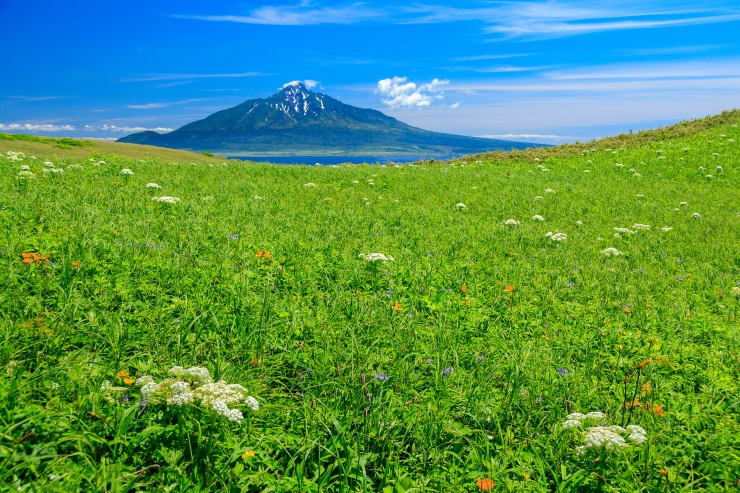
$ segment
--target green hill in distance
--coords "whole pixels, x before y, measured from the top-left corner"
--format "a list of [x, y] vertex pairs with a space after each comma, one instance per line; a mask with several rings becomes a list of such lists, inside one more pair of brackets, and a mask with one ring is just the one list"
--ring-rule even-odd
[[293, 82], [267, 99], [252, 99], [232, 108], [217, 112], [204, 119], [193, 122], [164, 135], [151, 131], [135, 133], [122, 138], [118, 142], [142, 144], [200, 152], [204, 151], [231, 156], [310, 155], [363, 155], [386, 156], [469, 154], [499, 150], [505, 151], [543, 146], [536, 144], [470, 137], [428, 131], [408, 125], [379, 111], [351, 106], [325, 95], [311, 91], [299, 82]]

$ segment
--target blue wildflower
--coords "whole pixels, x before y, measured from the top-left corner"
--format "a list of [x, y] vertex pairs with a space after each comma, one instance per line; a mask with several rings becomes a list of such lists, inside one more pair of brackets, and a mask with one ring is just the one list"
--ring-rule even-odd
[[557, 372], [560, 376], [567, 376], [568, 374], [568, 370], [565, 368], [559, 368], [558, 367]]
[[445, 368], [442, 374], [443, 378], [447, 378], [453, 373], [453, 369], [448, 367], [449, 368]]
[[388, 380], [389, 376], [388, 373], [384, 373], [378, 372], [377, 374], [377, 378], [382, 381], [384, 381]]

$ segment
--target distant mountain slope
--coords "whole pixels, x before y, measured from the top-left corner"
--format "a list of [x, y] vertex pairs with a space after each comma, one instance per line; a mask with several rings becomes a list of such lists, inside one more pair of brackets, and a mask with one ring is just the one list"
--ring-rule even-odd
[[523, 149], [540, 145], [462, 136], [426, 131], [406, 124], [375, 110], [359, 108], [345, 104], [328, 96], [308, 90], [302, 83], [291, 83], [269, 98], [249, 100], [237, 106], [217, 112], [202, 120], [195, 121], [167, 134], [160, 134], [150, 131], [131, 134], [117, 141], [197, 151], [208, 151], [226, 155], [293, 154], [367, 154], [376, 155], [463, 154], [499, 150]]

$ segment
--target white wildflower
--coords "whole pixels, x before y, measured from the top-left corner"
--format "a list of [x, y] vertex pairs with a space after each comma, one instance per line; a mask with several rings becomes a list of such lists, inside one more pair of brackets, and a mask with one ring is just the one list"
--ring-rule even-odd
[[589, 412], [586, 416], [585, 415], [586, 419], [602, 419], [606, 418], [606, 414], [599, 412]]
[[25, 170], [21, 170], [18, 174], [20, 176], [26, 176], [33, 177], [34, 175], [34, 173], [30, 171]]
[[359, 181], [357, 180], [353, 180], [352, 183], [357, 184], [359, 184]]
[[644, 230], [650, 230], [651, 228], [651, 226], [644, 224], [636, 223], [633, 225], [633, 229]]
[[552, 194], [556, 193], [555, 190], [549, 188], [544, 190], [544, 193], [552, 193]]
[[67, 166], [67, 169], [83, 169], [83, 166], [79, 164], [75, 163], [74, 163]]
[[220, 381], [203, 384], [193, 391], [194, 397], [204, 405], [209, 405], [216, 401], [220, 401], [226, 404], [235, 404], [241, 402], [247, 394], [246, 389], [238, 384], [228, 384], [222, 380]]
[[127, 168], [120, 171], [120, 174], [128, 175], [132, 175], [135, 173], [130, 169]]
[[615, 166], [618, 167], [624, 167], [624, 164], [618, 163], [616, 163]]
[[220, 400], [212, 401], [211, 407], [215, 411], [220, 415], [224, 416], [230, 421], [239, 423], [243, 420], [243, 416], [241, 412], [237, 409], [229, 409], [227, 405], [224, 401]]
[[21, 165], [20, 168], [21, 170], [25, 170], [26, 171], [30, 170], [30, 167], [27, 165]]
[[47, 167], [52, 168], [54, 167], [54, 164], [52, 162], [46, 161], [42, 163], [44, 164], [43, 165]]
[[259, 403], [256, 398], [252, 396], [248, 396], [244, 401], [247, 406], [253, 411], [255, 412], [259, 410]]
[[577, 448], [578, 453], [581, 454], [585, 453], [589, 448], [602, 448], [609, 451], [618, 450], [628, 446], [623, 437], [605, 427], [597, 427], [599, 426], [589, 428], [584, 439], [584, 445]]
[[542, 196], [536, 196], [535, 195], [534, 200], [541, 200], [545, 198]]
[[680, 202], [679, 206], [680, 204], [680, 206], [684, 206], [688, 205], [688, 202]]
[[546, 168], [541, 168], [541, 171], [544, 172], [549, 172], [550, 170]]
[[674, 228], [670, 227], [664, 226], [666, 227], [661, 227], [661, 232], [667, 232], [672, 230]]
[[584, 173], [590, 173], [590, 170], [586, 169], [585, 171], [584, 169]]
[[142, 386], [140, 390], [140, 393], [143, 399], [149, 399], [151, 395], [155, 394], [160, 390], [159, 385], [153, 381], [151, 381]]
[[187, 378], [193, 380], [196, 384], [200, 385], [213, 382], [213, 380], [208, 370], [203, 367], [193, 367], [186, 369], [179, 366], [175, 366], [168, 371], [169, 375], [179, 378]]
[[517, 221], [514, 219], [509, 219], [504, 222], [505, 225], [509, 225], [517, 227], [520, 225], [519, 221]]
[[584, 225], [584, 223], [583, 222], [579, 220], [580, 221], [576, 221], [576, 225], [579, 226], [579, 227]]
[[610, 247], [605, 249], [600, 252], [607, 257], [615, 256], [619, 256], [623, 254], [614, 247]]
[[313, 183], [309, 182], [310, 183], [306, 183], [305, 182], [304, 187], [311, 188], [317, 186]]
[[364, 258], [366, 261], [371, 262], [381, 261], [382, 262], [394, 261], [394, 258], [391, 256], [387, 256], [381, 253], [370, 253], [368, 254], [359, 254], [359, 257]]
[[586, 419], [586, 415], [581, 413], [572, 413], [567, 416], [566, 415], [566, 420], [581, 420]]
[[635, 173], [634, 172], [633, 177], [640, 178], [643, 176], [639, 173]]
[[135, 381], [135, 385], [138, 386], [143, 386], [148, 384], [152, 382], [154, 382], [153, 377], [146, 375], [140, 377]]
[[148, 183], [144, 186], [146, 186], [146, 188], [151, 188], [159, 189], [163, 188], [159, 185], [155, 183]]
[[581, 422], [577, 420], [568, 420], [562, 423], [562, 428], [564, 429], [568, 429], [575, 428], [581, 426]]
[[718, 166], [714, 169], [718, 172], [722, 172], [723, 171], [723, 167], [722, 166]]
[[627, 425], [626, 430], [632, 433], [638, 433], [636, 434], [646, 435], [646, 431], [641, 427], [637, 425]]
[[619, 233], [632, 234], [636, 234], [636, 231], [631, 230], [627, 228], [617, 227], [614, 228], [614, 232], [615, 231]]
[[693, 218], [701, 218], [701, 216], [698, 212], [694, 212], [692, 215]]
[[181, 406], [194, 402], [194, 395], [190, 390], [190, 386], [187, 382], [181, 381], [175, 381], [169, 388], [173, 393], [166, 401], [168, 405]]
[[638, 444], [641, 444], [647, 441], [647, 437], [644, 435], [639, 434], [635, 433], [631, 433], [627, 438], [632, 441]]
[[534, 220], [543, 221], [545, 220], [543, 216], [539, 215], [536, 215], [531, 218]]
[[560, 242], [567, 241], [567, 235], [564, 233], [559, 232], [551, 233], [553, 232], [548, 232], [545, 236], [549, 238], [552, 241]]
[[709, 174], [705, 176], [707, 179], [712, 179], [713, 177], [713, 176]]
[[252, 198], [255, 200], [264, 200], [264, 197], [258, 195], [254, 195]]
[[616, 433], [624, 433], [628, 430], [626, 430], [620, 426], [616, 425], [612, 425], [612, 426], [605, 427], [609, 430]]
[[166, 196], [163, 196], [159, 197], [152, 197], [152, 200], [160, 202], [175, 204], [181, 200], [177, 197]]
[[467, 208], [465, 204], [463, 203], [457, 203], [456, 206], [458, 208]]

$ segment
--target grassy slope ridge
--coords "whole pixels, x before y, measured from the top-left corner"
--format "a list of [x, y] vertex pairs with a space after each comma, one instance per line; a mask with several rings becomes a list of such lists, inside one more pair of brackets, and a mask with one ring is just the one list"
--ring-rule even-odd
[[186, 151], [176, 150], [146, 145], [130, 144], [92, 140], [63, 138], [39, 137], [22, 134], [10, 134], [0, 133], [0, 153], [4, 154], [8, 151], [22, 152], [29, 156], [35, 155], [49, 159], [64, 158], [88, 158], [92, 156], [115, 155], [125, 158], [134, 159], [158, 159], [177, 162], [190, 161], [215, 162], [224, 162], [222, 157], [211, 157]]
[[[0, 159], [0, 428], [0, 485], [18, 491], [176, 491], [475, 492], [487, 477], [499, 492], [733, 491], [740, 480], [740, 328], [740, 134], [740, 118], [726, 115], [685, 127], [683, 135], [655, 134], [634, 145], [605, 144], [536, 158], [521, 154], [433, 166], [281, 166], [235, 162], [170, 164], [112, 157], [99, 166], [60, 156], [52, 162], [64, 172], [44, 172], [41, 161]], [[119, 372], [164, 379], [173, 365], [206, 367], [215, 378], [240, 384], [262, 404], [256, 413], [236, 403], [247, 419], [232, 423], [205, 407], [178, 407], [153, 399], [144, 404], [138, 385], [128, 385]], [[646, 430], [647, 442], [614, 452], [576, 453], [586, 427], [599, 424], [638, 425]], [[602, 411], [606, 416], [571, 430], [561, 426], [570, 412]], [[393, 262], [372, 265], [358, 256], [374, 251], [395, 257]], [[162, 194], [182, 199], [173, 205], [150, 200]], [[38, 252], [40, 263], [23, 264], [23, 253]], [[34, 179], [18, 177], [21, 164], [38, 173]], [[566, 233], [566, 242], [548, 240], [547, 232]], [[602, 252], [611, 246], [622, 254], [608, 258]]]

